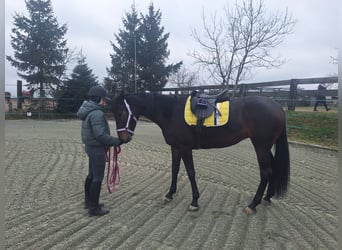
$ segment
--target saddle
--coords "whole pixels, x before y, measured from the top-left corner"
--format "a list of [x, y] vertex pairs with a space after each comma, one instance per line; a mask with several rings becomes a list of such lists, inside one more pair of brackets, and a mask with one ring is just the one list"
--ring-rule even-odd
[[[193, 114], [197, 117], [196, 128], [195, 130], [196, 134], [196, 139], [195, 143], [194, 148], [200, 148], [200, 144], [201, 132], [204, 125], [205, 119], [212, 116], [215, 121], [217, 116], [222, 116], [216, 104], [219, 103], [227, 102], [227, 109], [229, 106], [227, 101], [229, 100], [228, 94], [228, 90], [226, 90], [217, 95], [208, 95], [194, 91], [192, 92], [190, 98], [190, 109]], [[225, 117], [228, 118], [228, 112]]]
[[205, 119], [210, 116], [215, 112], [216, 112], [220, 115], [220, 111], [216, 108], [216, 104], [221, 102], [228, 101], [229, 99], [228, 94], [227, 96], [228, 90], [224, 90], [224, 91], [220, 93], [217, 95], [207, 95], [203, 93], [198, 93], [197, 91], [193, 91], [191, 94], [191, 103], [190, 105], [192, 113], [196, 115], [197, 119], [197, 126], [202, 126]]

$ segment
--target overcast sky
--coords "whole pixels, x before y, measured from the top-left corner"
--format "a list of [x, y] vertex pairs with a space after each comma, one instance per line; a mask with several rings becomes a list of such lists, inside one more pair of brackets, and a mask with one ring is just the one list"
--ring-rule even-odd
[[[319, 77], [337, 75], [337, 64], [333, 64], [330, 56], [337, 57], [338, 53], [338, 34], [337, 30], [338, 8], [338, 0], [263, 0], [268, 12], [283, 11], [287, 8], [297, 22], [292, 34], [288, 35], [283, 43], [274, 51], [275, 55], [280, 55], [288, 61], [281, 68], [266, 70], [257, 69], [253, 78], [247, 81], [252, 82], [283, 80], [294, 78], [300, 78]], [[106, 67], [110, 67], [110, 55], [112, 48], [109, 41], [114, 41], [114, 36], [123, 25], [122, 20], [126, 12], [130, 10], [133, 0], [52, 0], [52, 7], [60, 25], [67, 23], [68, 29], [65, 37], [68, 41], [68, 48], [82, 50], [88, 64], [100, 81], [107, 75]], [[191, 36], [191, 29], [202, 30], [202, 9], [207, 16], [215, 12], [219, 15], [223, 15], [222, 10], [227, 3], [232, 3], [236, 1], [224, 0], [136, 0], [135, 4], [138, 11], [146, 14], [149, 5], [152, 1], [156, 9], [160, 9], [162, 14], [162, 25], [170, 35], [168, 41], [170, 53], [169, 63], [174, 63], [182, 60], [187, 68], [192, 68], [193, 59], [187, 54], [197, 45]], [[5, 0], [6, 11], [5, 24], [5, 55], [14, 55], [10, 43], [10, 36], [13, 20], [13, 14], [17, 12], [28, 16], [24, 0]], [[6, 76], [5, 89], [16, 95], [16, 82], [19, 78], [16, 73], [16, 69], [7, 62], [5, 70]], [[207, 84], [212, 84], [209, 79]]]

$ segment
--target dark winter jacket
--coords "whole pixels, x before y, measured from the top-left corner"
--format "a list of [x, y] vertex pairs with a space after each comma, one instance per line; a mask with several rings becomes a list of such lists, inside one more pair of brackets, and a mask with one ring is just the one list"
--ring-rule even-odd
[[77, 113], [78, 118], [82, 119], [82, 128], [81, 132], [82, 140], [83, 144], [90, 146], [118, 146], [120, 143], [120, 139], [110, 136], [110, 131], [107, 119], [105, 118], [104, 111], [104, 107], [94, 102], [90, 101], [84, 101], [82, 105], [79, 109]]

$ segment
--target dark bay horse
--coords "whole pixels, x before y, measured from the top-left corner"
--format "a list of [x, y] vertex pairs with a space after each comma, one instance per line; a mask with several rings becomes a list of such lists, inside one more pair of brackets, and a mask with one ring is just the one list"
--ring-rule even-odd
[[[171, 187], [163, 200], [170, 201], [177, 188], [177, 178], [181, 160], [183, 160], [192, 188], [192, 200], [189, 210], [194, 211], [198, 209], [199, 192], [196, 182], [192, 150], [199, 148], [203, 149], [227, 147], [235, 144], [246, 138], [250, 138], [256, 152], [260, 170], [260, 183], [253, 199], [246, 209], [246, 213], [255, 213], [257, 204], [261, 203], [264, 192], [267, 186], [267, 191], [264, 199], [265, 203], [270, 203], [273, 196], [280, 197], [286, 194], [289, 181], [290, 167], [285, 115], [281, 106], [270, 98], [258, 96], [249, 96], [236, 99], [230, 101], [229, 116], [229, 122], [225, 125], [218, 127], [210, 127], [202, 128], [199, 140], [196, 128], [186, 124], [184, 116], [184, 109], [187, 96], [173, 96], [151, 93], [122, 94], [111, 101], [112, 109], [116, 122], [118, 137], [127, 142], [131, 140], [139, 117], [143, 115], [158, 125], [161, 129], [166, 143], [171, 146], [172, 158], [172, 174]], [[275, 144], [275, 155], [270, 151]]]

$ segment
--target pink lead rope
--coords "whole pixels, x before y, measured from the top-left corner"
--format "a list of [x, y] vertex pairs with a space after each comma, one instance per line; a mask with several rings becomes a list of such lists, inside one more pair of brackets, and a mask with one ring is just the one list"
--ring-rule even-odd
[[[107, 166], [108, 166], [107, 177], [107, 186], [109, 193], [113, 193], [115, 190], [115, 185], [119, 184], [120, 177], [119, 173], [118, 156], [118, 155], [121, 151], [121, 150], [120, 146], [113, 146], [111, 147], [107, 147], [106, 150], [106, 159], [108, 163]], [[114, 148], [113, 158], [111, 159], [111, 149]], [[112, 169], [111, 166], [111, 161], [112, 159]]]

